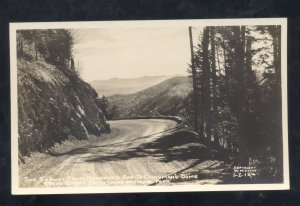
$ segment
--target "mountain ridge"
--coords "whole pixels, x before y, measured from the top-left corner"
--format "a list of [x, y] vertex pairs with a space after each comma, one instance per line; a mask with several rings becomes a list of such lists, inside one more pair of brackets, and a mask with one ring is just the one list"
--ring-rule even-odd
[[118, 94], [132, 94], [141, 91], [157, 84], [165, 80], [176, 76], [174, 75], [169, 75], [171, 76], [164, 75], [160, 75], [158, 76], [147, 76], [132, 78], [113, 78], [105, 80], [96, 80], [89, 82], [94, 89], [96, 90], [100, 97], [101, 96], [110, 96]]
[[192, 88], [192, 80], [188, 77], [174, 77], [164, 81], [160, 83], [138, 92], [131, 94], [123, 94], [113, 95], [107, 98], [117, 109], [116, 114], [116, 118], [129, 118], [143, 116], [148, 116], [173, 115], [178, 116], [176, 115], [186, 116], [186, 104], [188, 104], [189, 98], [186, 98], [191, 94]]

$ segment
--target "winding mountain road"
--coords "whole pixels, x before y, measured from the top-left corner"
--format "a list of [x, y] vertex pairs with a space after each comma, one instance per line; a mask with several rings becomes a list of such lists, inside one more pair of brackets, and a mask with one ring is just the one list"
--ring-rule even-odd
[[175, 121], [159, 119], [140, 119], [138, 120], [119, 120], [110, 122], [112, 131], [110, 135], [106, 135], [83, 146], [76, 147], [63, 153], [50, 153], [34, 167], [21, 170], [20, 181], [20, 187], [45, 187], [88, 186], [134, 185], [150, 185], [157, 184], [163, 179], [161, 175], [171, 175], [188, 167], [195, 162], [196, 158], [187, 157], [186, 159], [180, 159], [181, 151], [187, 148], [192, 145], [171, 146], [175, 143], [167, 136], [169, 132], [176, 131], [179, 127]]

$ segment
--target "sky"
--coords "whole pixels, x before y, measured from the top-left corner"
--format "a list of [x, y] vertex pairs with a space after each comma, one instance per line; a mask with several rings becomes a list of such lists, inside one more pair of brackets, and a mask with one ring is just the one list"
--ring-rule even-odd
[[[146, 76], [171, 75], [187, 75], [186, 71], [191, 58], [188, 27], [179, 27], [159, 28], [113, 28], [91, 29], [78, 29], [73, 31], [75, 34], [74, 55], [75, 63], [79, 62], [82, 69], [80, 73], [82, 78], [86, 81], [101, 80], [115, 78], [134, 78]], [[195, 45], [200, 32], [194, 28], [193, 35]]]

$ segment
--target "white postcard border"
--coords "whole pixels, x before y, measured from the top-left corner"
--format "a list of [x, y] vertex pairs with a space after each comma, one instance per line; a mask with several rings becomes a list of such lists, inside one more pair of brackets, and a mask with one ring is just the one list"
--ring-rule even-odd
[[[12, 194], [67, 194], [90, 193], [128, 193], [135, 192], [139, 193], [144, 192], [171, 192], [212, 191], [240, 191], [263, 190], [286, 190], [290, 189], [289, 170], [288, 143], [288, 109], [287, 70], [287, 18], [254, 18], [250, 19], [214, 19], [192, 20], [148, 20], [126, 21], [98, 21], [76, 22], [58, 22], [10, 23], [10, 79], [11, 83], [10, 87], [11, 95], [11, 182]], [[18, 119], [17, 96], [17, 63], [16, 40], [16, 31], [23, 29], [54, 29], [99, 28], [134, 28], [177, 27], [200, 26], [224, 26], [247, 25], [281, 25], [281, 34], [282, 38], [281, 45], [281, 68], [282, 104], [282, 121], [283, 143], [283, 173], [284, 181], [280, 184], [241, 184], [207, 185], [202, 185], [154, 186], [117, 186], [95, 187], [74, 187], [40, 188], [20, 188], [18, 184], [19, 180], [18, 155]]]

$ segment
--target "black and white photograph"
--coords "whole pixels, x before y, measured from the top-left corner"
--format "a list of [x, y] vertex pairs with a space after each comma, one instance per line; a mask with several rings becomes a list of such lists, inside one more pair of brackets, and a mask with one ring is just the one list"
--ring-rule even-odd
[[11, 144], [12, 190], [13, 194], [117, 193], [134, 192], [226, 191], [243, 190], [289, 190], [287, 96], [287, 18], [269, 18], [263, 19], [174, 20], [69, 22], [21, 23], [10, 23], [11, 97]]

